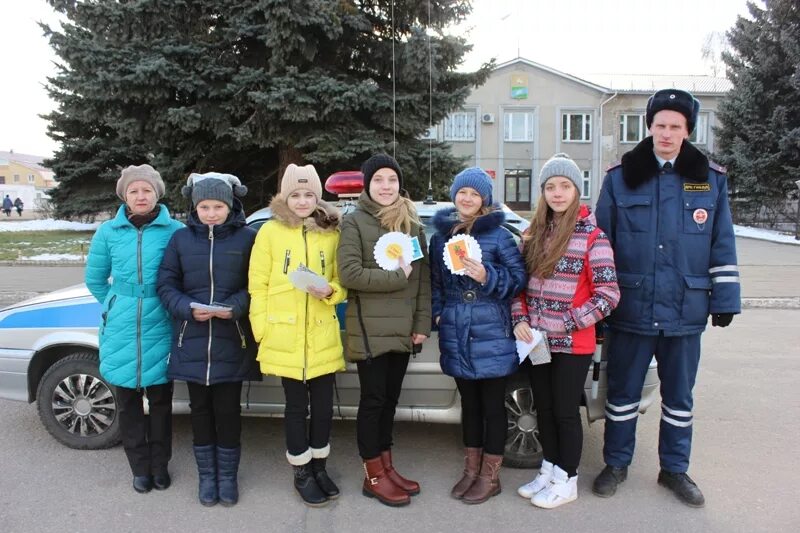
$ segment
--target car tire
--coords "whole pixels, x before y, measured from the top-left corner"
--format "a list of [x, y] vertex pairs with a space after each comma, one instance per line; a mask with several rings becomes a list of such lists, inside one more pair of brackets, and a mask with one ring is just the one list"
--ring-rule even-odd
[[506, 386], [505, 404], [507, 413], [508, 427], [504, 453], [503, 466], [515, 468], [538, 468], [541, 464], [543, 457], [542, 446], [538, 439], [538, 422], [531, 387], [526, 373], [518, 372], [508, 378]]
[[102, 449], [111, 447], [120, 442], [120, 426], [116, 398], [116, 390], [100, 376], [98, 359], [95, 354], [88, 352], [77, 352], [59, 360], [48, 369], [40, 381], [37, 391], [37, 404], [39, 416], [45, 428], [56, 440], [73, 449]]

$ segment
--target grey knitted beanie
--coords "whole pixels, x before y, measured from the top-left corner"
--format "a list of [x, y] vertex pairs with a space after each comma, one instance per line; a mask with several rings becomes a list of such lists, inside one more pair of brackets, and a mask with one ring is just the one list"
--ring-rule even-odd
[[229, 208], [233, 207], [233, 196], [242, 197], [247, 193], [247, 187], [241, 184], [239, 178], [233, 175], [214, 172], [209, 172], [204, 174], [192, 173], [187, 180], [187, 184], [182, 189], [182, 194], [186, 197], [191, 199], [194, 208], [202, 201], [211, 199], [220, 201], [226, 204]]
[[544, 164], [541, 170], [539, 178], [541, 188], [544, 189], [545, 184], [550, 178], [558, 176], [564, 177], [571, 180], [579, 191], [582, 189], [582, 183], [583, 177], [581, 171], [575, 162], [565, 153], [557, 153]]

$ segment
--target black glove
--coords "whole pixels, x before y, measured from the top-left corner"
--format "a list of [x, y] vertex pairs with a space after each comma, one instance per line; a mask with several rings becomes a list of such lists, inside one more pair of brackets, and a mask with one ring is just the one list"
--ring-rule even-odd
[[716, 313], [712, 315], [712, 326], [725, 327], [731, 324], [734, 314], [732, 313]]

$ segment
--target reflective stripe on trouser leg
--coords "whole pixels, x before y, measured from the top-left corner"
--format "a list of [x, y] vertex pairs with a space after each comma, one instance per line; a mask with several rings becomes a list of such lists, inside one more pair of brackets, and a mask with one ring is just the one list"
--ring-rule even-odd
[[635, 437], [639, 406], [644, 380], [659, 337], [642, 335], [613, 330], [607, 334], [608, 352], [607, 372], [608, 384], [608, 392], [605, 412], [606, 414], [603, 455], [606, 464], [619, 468], [627, 466], [631, 463], [635, 446]]
[[688, 472], [692, 441], [693, 403], [692, 391], [695, 381], [700, 355], [700, 334], [676, 337], [660, 337], [656, 353], [661, 387], [662, 404], [659, 439], [659, 455], [661, 468], [670, 472]]

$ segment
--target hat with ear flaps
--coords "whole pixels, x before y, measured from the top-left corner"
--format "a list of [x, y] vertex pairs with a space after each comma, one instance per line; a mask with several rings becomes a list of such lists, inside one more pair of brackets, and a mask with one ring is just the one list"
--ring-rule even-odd
[[204, 200], [217, 200], [226, 204], [229, 208], [233, 208], [233, 200], [234, 196], [241, 197], [245, 196], [248, 190], [246, 186], [242, 185], [238, 177], [233, 175], [214, 172], [209, 172], [204, 174], [194, 173], [190, 174], [187, 180], [187, 185], [183, 186], [181, 192], [184, 197], [191, 199], [193, 206], [197, 206], [197, 204]]

